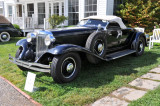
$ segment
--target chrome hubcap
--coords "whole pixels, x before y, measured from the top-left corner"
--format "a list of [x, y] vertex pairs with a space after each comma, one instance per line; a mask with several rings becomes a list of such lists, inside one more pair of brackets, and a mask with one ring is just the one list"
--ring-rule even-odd
[[69, 72], [73, 71], [74, 67], [73, 63], [69, 63], [67, 66], [66, 70]]
[[3, 40], [4, 39], [7, 39], [7, 35], [2, 35]]
[[98, 47], [98, 51], [101, 52], [103, 51], [104, 46], [101, 44], [99, 44]]
[[73, 59], [75, 58], [69, 57], [67, 58], [66, 58], [63, 62], [61, 66], [61, 72], [64, 78], [69, 78], [73, 76], [76, 70], [76, 61]]
[[143, 44], [140, 44], [140, 48], [142, 51], [143, 47]]
[[143, 49], [143, 44], [142, 42], [139, 46], [140, 49], [140, 53]]

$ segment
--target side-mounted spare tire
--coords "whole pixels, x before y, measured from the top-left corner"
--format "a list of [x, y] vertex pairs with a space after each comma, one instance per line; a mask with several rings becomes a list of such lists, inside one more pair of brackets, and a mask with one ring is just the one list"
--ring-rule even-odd
[[[107, 48], [107, 44], [105, 34], [101, 32], [95, 32], [97, 31], [94, 32], [88, 37], [85, 47], [95, 54], [103, 58], [105, 56]], [[100, 62], [101, 60], [98, 58], [92, 55], [87, 54], [86, 56], [87, 56], [88, 61], [94, 64], [96, 64]]]

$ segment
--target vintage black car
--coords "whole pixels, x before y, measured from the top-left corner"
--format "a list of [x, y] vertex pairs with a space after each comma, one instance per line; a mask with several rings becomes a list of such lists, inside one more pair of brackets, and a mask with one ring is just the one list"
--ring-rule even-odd
[[126, 55], [133, 54], [139, 56], [143, 54], [145, 46], [147, 46], [146, 39], [144, 33], [138, 32], [134, 29], [130, 28], [126, 28], [122, 21], [120, 17], [114, 16], [92, 16], [84, 19], [80, 21], [78, 25], [74, 27], [62, 28], [54, 30], [41, 30], [28, 34], [26, 39], [23, 39], [17, 42], [16, 46], [20, 46], [16, 54], [15, 58], [10, 55], [9, 60], [17, 65], [20, 69], [24, 71], [28, 69], [41, 72], [49, 72], [53, 78], [55, 82], [60, 83], [65, 83], [74, 80], [77, 76], [81, 69], [81, 57], [86, 56], [89, 62], [96, 64], [102, 61], [109, 61]]
[[4, 16], [0, 15], [0, 40], [1, 42], [5, 42], [9, 41], [11, 37], [21, 36], [19, 35], [22, 33], [15, 28], [14, 27]]

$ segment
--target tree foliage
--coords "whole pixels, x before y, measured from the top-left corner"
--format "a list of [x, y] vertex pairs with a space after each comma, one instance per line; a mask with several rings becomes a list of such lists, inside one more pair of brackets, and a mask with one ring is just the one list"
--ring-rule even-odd
[[67, 17], [63, 16], [53, 15], [49, 17], [49, 22], [51, 26], [51, 28], [55, 28], [56, 26], [61, 24], [62, 23], [66, 20], [67, 20]]
[[127, 22], [129, 27], [144, 27], [148, 33], [150, 31], [154, 28], [154, 22], [159, 22], [160, 20], [160, 14], [159, 16], [160, 10], [160, 0], [126, 0], [126, 2], [125, 3], [120, 5], [120, 11], [118, 11], [118, 14]]

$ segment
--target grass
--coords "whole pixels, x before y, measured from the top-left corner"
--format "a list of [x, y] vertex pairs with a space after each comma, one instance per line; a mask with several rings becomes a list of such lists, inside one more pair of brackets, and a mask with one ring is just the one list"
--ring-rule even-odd
[[155, 90], [149, 92], [143, 97], [135, 101], [131, 102], [132, 103], [128, 106], [160, 106], [160, 87]]
[[36, 77], [35, 86], [39, 88], [39, 90], [33, 93], [30, 93], [23, 90], [24, 88], [25, 81], [27, 72], [23, 72], [14, 64], [8, 61], [8, 54], [10, 54], [14, 56], [18, 47], [15, 46], [15, 44], [18, 40], [23, 38], [12, 38], [11, 41], [4, 43], [0, 42], [0, 75], [6, 78], [22, 90], [28, 94], [35, 100], [40, 103], [46, 106], [55, 105], [53, 106], [60, 105], [84, 105], [92, 103], [98, 99], [103, 97], [107, 95], [120, 87], [125, 86], [130, 82], [140, 76], [146, 73], [151, 69], [157, 67], [160, 63], [160, 58], [159, 56], [160, 52], [160, 48], [157, 46], [154, 47], [154, 49], [148, 50], [148, 46], [145, 50], [145, 51], [144, 55], [139, 57], [135, 57], [131, 55], [118, 59], [108, 62], [100, 62], [102, 63], [97, 65], [89, 64], [85, 59], [83, 62], [82, 66], [82, 70], [79, 75], [77, 79], [70, 83], [64, 84], [56, 84], [52, 79], [50, 75], [45, 73], [35, 72], [33, 73], [36, 73]]

